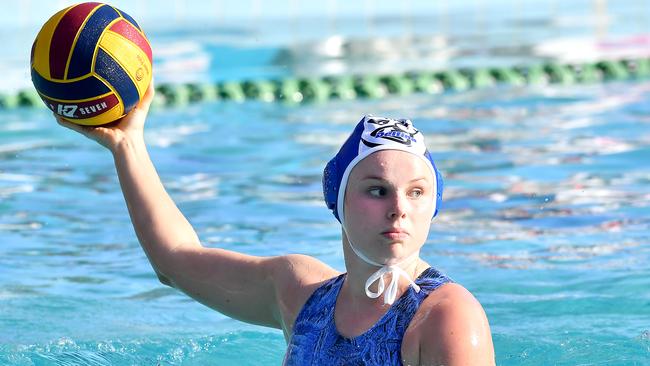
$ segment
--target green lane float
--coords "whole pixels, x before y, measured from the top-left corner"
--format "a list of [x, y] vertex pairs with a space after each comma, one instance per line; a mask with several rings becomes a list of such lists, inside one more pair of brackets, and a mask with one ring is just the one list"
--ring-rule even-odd
[[[169, 83], [157, 85], [154, 106], [184, 106], [199, 102], [227, 101], [240, 102], [248, 100], [294, 104], [335, 100], [376, 99], [392, 95], [397, 96], [406, 96], [414, 93], [435, 94], [489, 88], [501, 85], [517, 87], [528, 85], [544, 85], [555, 84], [564, 85], [645, 79], [650, 78], [650, 58], [607, 60], [575, 64], [563, 64], [554, 62], [506, 67], [491, 67], [467, 68], [444, 70], [417, 70], [397, 73], [353, 75], [333, 75], [307, 78], [293, 77], [278, 79], [255, 79], [239, 81], [228, 81], [212, 83]], [[40, 108], [44, 107], [37, 92], [30, 88], [11, 93], [0, 93], [0, 109], [29, 108]]]
[[457, 70], [450, 70], [436, 73], [435, 77], [443, 83], [445, 89], [458, 92], [463, 91], [469, 89], [470, 85], [469, 79]]

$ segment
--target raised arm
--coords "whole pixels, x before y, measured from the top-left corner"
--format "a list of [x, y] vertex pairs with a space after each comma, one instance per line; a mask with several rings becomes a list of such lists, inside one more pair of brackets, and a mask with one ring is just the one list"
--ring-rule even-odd
[[202, 247], [195, 231], [167, 193], [148, 154], [143, 135], [144, 124], [153, 96], [153, 83], [140, 104], [120, 121], [110, 126], [94, 127], [80, 126], [58, 119], [60, 124], [85, 135], [106, 147], [112, 152], [121, 187], [136, 234], [148, 258], [162, 283], [178, 288], [199, 301], [225, 314], [244, 321], [287, 330], [314, 285], [335, 273], [331, 268], [311, 258], [303, 256], [257, 257], [220, 249]]

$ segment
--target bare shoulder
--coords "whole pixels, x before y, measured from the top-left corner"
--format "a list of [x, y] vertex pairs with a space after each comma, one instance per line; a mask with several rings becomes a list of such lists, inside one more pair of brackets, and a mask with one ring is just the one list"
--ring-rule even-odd
[[[457, 283], [449, 283], [442, 286], [427, 297], [417, 313], [419, 326], [417, 332], [419, 340], [419, 364], [470, 365], [494, 365], [494, 352], [489, 324], [484, 310], [480, 303], [467, 289]], [[415, 318], [412, 323], [416, 322]]]
[[289, 284], [295, 284], [302, 287], [320, 283], [329, 278], [336, 276], [341, 273], [331, 267], [316, 258], [307, 255], [295, 254], [286, 255], [272, 258], [272, 269], [274, 277], [284, 283]]
[[295, 320], [299, 312], [308, 299], [317, 288], [327, 280], [342, 273], [337, 271], [328, 265], [313, 257], [305, 255], [295, 254], [292, 254], [283, 256], [272, 258], [272, 271], [279, 294], [278, 298], [281, 299], [280, 307], [285, 323], [283, 328], [287, 331], [291, 331]]

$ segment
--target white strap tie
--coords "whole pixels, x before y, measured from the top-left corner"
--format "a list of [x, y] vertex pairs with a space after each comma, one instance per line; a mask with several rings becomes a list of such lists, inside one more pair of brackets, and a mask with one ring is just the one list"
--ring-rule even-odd
[[[420, 288], [416, 283], [412, 281], [409, 275], [401, 268], [395, 265], [385, 265], [369, 277], [365, 285], [365, 291], [367, 296], [371, 298], [377, 298], [385, 291], [385, 285], [384, 276], [387, 274], [392, 274], [392, 279], [384, 295], [384, 304], [391, 305], [393, 304], [396, 298], [398, 290], [400, 275], [407, 279], [416, 292], [420, 292]], [[370, 285], [379, 280], [377, 292], [370, 291]]]

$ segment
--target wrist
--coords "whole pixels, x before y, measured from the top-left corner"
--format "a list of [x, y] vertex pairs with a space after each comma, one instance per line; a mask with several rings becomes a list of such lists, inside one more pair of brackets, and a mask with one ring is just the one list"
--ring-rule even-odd
[[109, 149], [114, 156], [119, 155], [126, 153], [135, 153], [139, 151], [146, 150], [146, 146], [144, 140], [141, 136], [139, 137], [135, 137], [126, 135], [121, 139], [113, 146]]

